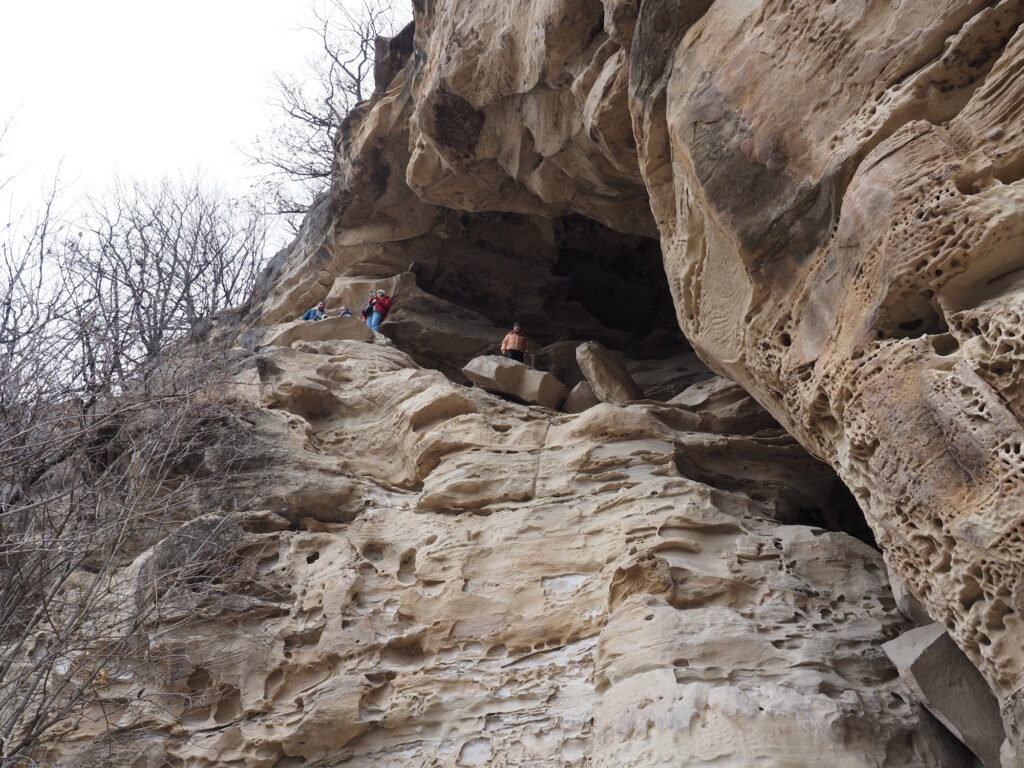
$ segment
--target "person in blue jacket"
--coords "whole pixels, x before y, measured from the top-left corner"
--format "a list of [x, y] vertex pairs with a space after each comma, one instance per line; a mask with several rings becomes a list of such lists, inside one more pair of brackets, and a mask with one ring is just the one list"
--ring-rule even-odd
[[325, 319], [326, 316], [325, 311], [325, 301], [320, 301], [316, 306], [309, 309], [302, 315], [301, 319], [304, 321], [316, 321]]

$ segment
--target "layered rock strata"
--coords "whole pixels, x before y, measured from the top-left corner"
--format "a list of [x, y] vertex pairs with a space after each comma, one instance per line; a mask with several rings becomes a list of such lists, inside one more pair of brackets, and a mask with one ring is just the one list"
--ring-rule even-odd
[[[234, 396], [246, 400], [258, 451], [235, 489], [210, 502], [235, 526], [236, 584], [262, 597], [233, 603], [214, 622], [155, 629], [140, 658], [163, 665], [166, 674], [112, 683], [106, 705], [64, 728], [59, 752], [86, 763], [221, 765], [971, 765], [973, 759], [919, 707], [879, 647], [911, 626], [899, 613], [886, 579], [887, 567], [972, 660], [998, 699], [1008, 738], [999, 758], [1012, 765], [1022, 741], [1021, 516], [1020, 277], [1024, 4], [1018, 1], [817, 3], [788, 0], [556, 0], [415, 0], [415, 28], [381, 49], [379, 92], [351, 115], [339, 137], [335, 182], [291, 247], [273, 260], [245, 314]], [[467, 361], [493, 351], [513, 318], [543, 347], [537, 357], [570, 387], [581, 381], [573, 350], [592, 339], [635, 358], [625, 368], [651, 401], [592, 404], [576, 416], [517, 404], [459, 384]], [[278, 325], [321, 297], [355, 306], [377, 285], [397, 297], [381, 339], [341, 324]], [[864, 510], [871, 531], [861, 529], [830, 472], [805, 451], [831, 463]], [[122, 736], [82, 749], [110, 721]], [[705, 363], [740, 387], [696, 364], [676, 325]], [[134, 580], [157, 550], [143, 554], [124, 578]]]
[[[584, 215], [620, 232], [659, 236], [680, 325], [705, 362], [743, 385], [806, 447], [836, 467], [862, 505], [890, 567], [977, 664], [1001, 702], [1011, 739], [1020, 744], [1021, 628], [1016, 618], [1022, 572], [1016, 448], [1021, 442], [1017, 356], [1021, 138], [1021, 4], [1015, 0], [929, 3], [816, 4], [774, 0], [753, 3], [586, 0], [520, 4], [435, 0], [417, 4], [414, 46], [404, 71], [383, 99], [409, 99], [406, 181], [416, 200], [465, 211], [502, 210], [540, 216]], [[379, 120], [366, 119], [351, 134], [379, 138]]]
[[[111, 681], [93, 716], [66, 723], [62, 748], [77, 765], [302, 766], [487, 765], [771, 765], [900, 766], [969, 765], [970, 757], [920, 709], [879, 646], [910, 626], [895, 607], [879, 552], [843, 532], [832, 532], [800, 522], [833, 506], [835, 478], [788, 437], [724, 406], [714, 433], [700, 431], [698, 414], [683, 404], [599, 404], [576, 416], [523, 405], [453, 383], [385, 341], [320, 340], [321, 328], [310, 322], [286, 345], [268, 345], [237, 363], [235, 397], [251, 399], [252, 445], [229, 493], [248, 500], [249, 511], [203, 517], [139, 556], [122, 578], [148, 596], [148, 566], [204, 540], [189, 528], [208, 530], [230, 555], [218, 579], [220, 593], [239, 596], [206, 607], [207, 621], [151, 623], [137, 662], [149, 675]], [[120, 735], [81, 750], [105, 722]], [[267, 483], [266, 466], [281, 470]]]

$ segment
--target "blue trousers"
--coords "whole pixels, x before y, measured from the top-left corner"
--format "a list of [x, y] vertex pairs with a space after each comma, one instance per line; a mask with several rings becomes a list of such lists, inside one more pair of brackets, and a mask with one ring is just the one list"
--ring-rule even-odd
[[380, 325], [382, 318], [381, 312], [373, 311], [368, 319], [368, 325], [373, 332], [379, 333]]

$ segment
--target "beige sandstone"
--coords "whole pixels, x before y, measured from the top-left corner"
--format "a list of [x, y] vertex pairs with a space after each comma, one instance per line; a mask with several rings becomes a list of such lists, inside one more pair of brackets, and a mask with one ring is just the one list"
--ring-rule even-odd
[[[410, 125], [415, 149], [407, 176], [419, 196], [453, 207], [564, 212], [566, 190], [573, 192], [572, 210], [631, 232], [633, 180], [620, 174], [634, 150], [662, 244], [681, 326], [706, 362], [745, 386], [804, 445], [838, 469], [864, 508], [891, 567], [979, 667], [1000, 699], [1013, 741], [1019, 744], [1020, 630], [1015, 619], [1021, 573], [1015, 447], [1021, 440], [1016, 341], [1019, 220], [1021, 4], [1015, 0], [929, 3], [674, 2], [531, 2], [511, 16], [500, 3], [437, 0], [417, 14], [417, 43], [426, 55], [417, 81], [419, 104]], [[622, 102], [614, 83], [627, 81], [631, 132], [614, 129]], [[602, 207], [577, 189], [581, 181], [620, 192]], [[438, 118], [449, 106], [461, 116], [462, 133], [447, 135]], [[558, 102], [551, 123], [537, 124], [535, 102]], [[553, 190], [549, 167], [557, 164], [567, 177]], [[477, 188], [482, 178], [509, 203]]]
[[600, 343], [591, 341], [580, 345], [576, 350], [576, 359], [586, 379], [591, 386], [596, 397], [603, 402], [607, 402], [623, 404], [633, 400], [643, 399], [643, 393], [624, 366]]
[[[827, 503], [828, 473], [783, 434], [701, 433], [693, 413], [676, 405], [599, 405], [576, 417], [511, 403], [417, 366], [409, 356], [389, 344], [313, 339], [266, 347], [246, 364], [257, 368], [263, 407], [248, 414], [257, 431], [250, 470], [238, 473], [235, 491], [250, 487], [252, 511], [211, 529], [236, 552], [221, 589], [239, 597], [217, 603], [217, 621], [152, 627], [144, 657], [172, 665], [173, 678], [137, 677], [110, 684], [107, 709], [124, 733], [77, 756], [81, 765], [132, 760], [132, 765], [249, 766], [338, 765], [618, 765], [803, 764], [914, 766], [956, 765], [964, 759], [953, 740], [931, 724], [891, 670], [879, 644], [907, 627], [891, 598], [880, 554], [846, 534], [785, 521], [799, 509]], [[141, 555], [125, 576], [145, 572], [146, 563], [203, 539], [183, 532]], [[262, 456], [272, 456], [292, 485], [261, 490]], [[92, 729], [82, 721], [65, 731], [69, 754]]]
[[[390, 44], [378, 69], [391, 74], [339, 133], [336, 178], [289, 249], [273, 259], [245, 312], [230, 390], [250, 408], [236, 428], [250, 438], [252, 457], [208, 507], [230, 533], [233, 596], [206, 622], [152, 628], [135, 679], [111, 681], [106, 706], [61, 727], [55, 750], [69, 765], [310, 766], [360, 765], [963, 766], [974, 759], [924, 712], [881, 648], [909, 628], [888, 585], [887, 568], [946, 630], [995, 693], [1005, 725], [1002, 764], [1019, 764], [1024, 725], [1021, 607], [1021, 303], [1024, 11], [1020, 1], [813, 3], [802, 0], [523, 0], [415, 0], [416, 32]], [[462, 366], [495, 350], [511, 319], [520, 319], [555, 375], [578, 384], [568, 351], [591, 339], [634, 359], [624, 368], [651, 400], [599, 404], [572, 415], [510, 402], [463, 384]], [[380, 336], [370, 343], [342, 321], [289, 322], [318, 298], [358, 308], [366, 290], [381, 285], [399, 299]], [[131, 585], [163, 551], [157, 544], [122, 574]], [[865, 511], [870, 534], [829, 468], [833, 467]], [[994, 719], [991, 714], [959, 733], [967, 744]], [[698, 363], [668, 313], [713, 372]], [[92, 742], [110, 721], [117, 735]], [[211, 339], [235, 336], [227, 322]]]
[[1018, 399], [1016, 290], [1022, 203], [1020, 126], [1023, 82], [1018, 75], [1024, 41], [1017, 28], [1024, 16], [1020, 2], [874, 3], [713, 3], [700, 14], [653, 1], [637, 23], [631, 62], [631, 104], [642, 166], [657, 219], [681, 326], [704, 359], [745, 386], [808, 448], [835, 466], [864, 509], [891, 568], [980, 668], [1001, 702], [1012, 742], [1021, 746], [1022, 630], [1018, 617], [1023, 575], [1017, 446], [1023, 440]]
[[567, 413], [580, 413], [602, 402], [596, 397], [590, 384], [585, 381], [581, 381], [573, 387], [565, 401], [563, 408]]
[[532, 404], [554, 409], [559, 408], [569, 395], [567, 388], [550, 373], [533, 369], [520, 362], [493, 355], [473, 359], [461, 370], [472, 383], [489, 391], [510, 395], [528, 404]]

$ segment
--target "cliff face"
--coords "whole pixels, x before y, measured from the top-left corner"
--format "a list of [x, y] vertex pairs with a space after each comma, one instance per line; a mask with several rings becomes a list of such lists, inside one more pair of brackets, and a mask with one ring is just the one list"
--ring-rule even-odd
[[[140, 657], [175, 660], [172, 675], [118, 683], [109, 700], [160, 698], [160, 707], [112, 705], [123, 739], [85, 747], [100, 726], [68, 722], [59, 752], [80, 763], [270, 766], [357, 765], [719, 765], [970, 766], [975, 759], [924, 711], [880, 647], [914, 625], [897, 610], [887, 570], [943, 625], [997, 696], [1006, 730], [1003, 765], [1014, 765], [1022, 732], [1021, 513], [1020, 267], [1024, 247], [1022, 2], [855, 2], [610, 0], [415, 0], [415, 28], [390, 43], [378, 92], [352, 115], [339, 138], [336, 179], [292, 246], [271, 263], [245, 315], [235, 354], [233, 396], [247, 402], [254, 456], [213, 515], [239, 509], [236, 584], [256, 584], [274, 599], [152, 634]], [[462, 365], [495, 347], [513, 317], [533, 336], [539, 364], [575, 385], [577, 343], [593, 338], [618, 351], [649, 400], [598, 404], [574, 415], [505, 400], [464, 384]], [[375, 340], [355, 319], [285, 324], [319, 299], [356, 308], [376, 285], [397, 296], [396, 308]]]

